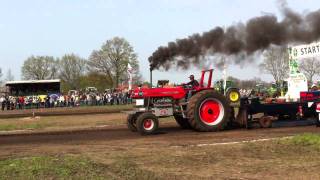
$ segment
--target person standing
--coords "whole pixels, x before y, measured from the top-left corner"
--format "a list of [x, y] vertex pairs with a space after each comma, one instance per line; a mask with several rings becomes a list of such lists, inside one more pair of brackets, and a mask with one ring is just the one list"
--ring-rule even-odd
[[24, 97], [20, 96], [18, 102], [19, 100], [19, 109], [21, 109], [22, 110], [24, 106], [25, 101], [24, 103]]
[[15, 108], [16, 102], [16, 98], [12, 96], [10, 98], [10, 110], [14, 110]]
[[54, 106], [54, 101], [53, 97], [50, 97], [49, 95], [49, 108], [53, 108]]
[[65, 100], [64, 95], [61, 95], [59, 99], [60, 103], [60, 107], [64, 107], [65, 105]]
[[71, 96], [71, 106], [74, 107], [75, 105], [75, 95], [73, 93]]
[[40, 102], [41, 100], [39, 96], [35, 96], [35, 104], [37, 109], [39, 109], [40, 105]]
[[96, 96], [96, 101], [95, 105], [99, 105], [100, 99], [100, 95], [98, 93]]
[[1, 96], [0, 99], [1, 107], [3, 108], [1, 108], [3, 112], [5, 108], [5, 100], [4, 96]]
[[45, 106], [46, 108], [50, 108], [50, 99], [49, 94], [46, 98], [45, 102]]
[[10, 105], [11, 105], [8, 95], [6, 98], [6, 106], [7, 110], [10, 110]]

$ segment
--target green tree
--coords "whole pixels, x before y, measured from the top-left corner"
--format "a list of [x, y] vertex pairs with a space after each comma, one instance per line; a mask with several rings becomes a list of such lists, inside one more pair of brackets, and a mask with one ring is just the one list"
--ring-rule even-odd
[[112, 88], [112, 80], [107, 76], [103, 74], [96, 72], [90, 72], [84, 76], [83, 75], [80, 79], [80, 85], [81, 89], [85, 89], [87, 87], [95, 87], [97, 88], [99, 92], [103, 92], [106, 89]]
[[50, 56], [32, 56], [25, 60], [25, 61], [22, 67], [22, 73], [23, 79], [30, 80], [40, 80], [53, 79], [57, 78], [58, 72], [58, 62], [54, 57]]
[[89, 70], [93, 72], [98, 72], [103, 74], [111, 79], [113, 87], [117, 87], [122, 81], [126, 82], [128, 79], [128, 75], [127, 71], [128, 65], [129, 62], [133, 69], [133, 74], [134, 78], [139, 75], [139, 65], [137, 60], [137, 56], [133, 48], [128, 41], [123, 38], [116, 37], [107, 41], [102, 46], [100, 50], [94, 50], [90, 56], [88, 64], [89, 66]]
[[241, 83], [241, 80], [237, 78], [232, 76], [228, 76], [227, 80], [232, 82], [233, 83], [235, 87], [239, 87]]
[[80, 87], [80, 83], [81, 77], [85, 74], [86, 66], [86, 60], [76, 55], [72, 54], [66, 54], [68, 55], [64, 55], [59, 61], [59, 76], [64, 85], [65, 88], [70, 90], [71, 89], [79, 89]]
[[139, 85], [151, 87], [151, 83], [147, 81], [145, 81], [139, 84]]

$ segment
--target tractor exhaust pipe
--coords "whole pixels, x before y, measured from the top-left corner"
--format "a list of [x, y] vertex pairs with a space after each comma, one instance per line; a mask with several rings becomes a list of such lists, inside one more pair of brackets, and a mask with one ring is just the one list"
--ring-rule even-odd
[[150, 85], [152, 89], [152, 69], [150, 67]]

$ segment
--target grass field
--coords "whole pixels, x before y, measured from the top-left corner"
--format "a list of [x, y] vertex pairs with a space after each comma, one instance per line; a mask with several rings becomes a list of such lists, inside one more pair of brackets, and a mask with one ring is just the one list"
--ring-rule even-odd
[[131, 105], [117, 105], [109, 106], [111, 105], [103, 106], [92, 106], [74, 107], [54, 108], [29, 109], [20, 110], [0, 111], [0, 119], [11, 118], [24, 117], [41, 116], [48, 116], [69, 115], [78, 115], [93, 114], [114, 113], [118, 113], [122, 111], [132, 110], [133, 106], [133, 105], [129, 104]]
[[114, 125], [124, 124], [126, 116], [125, 114], [117, 113], [112, 113], [108, 114], [89, 115], [65, 116], [50, 116], [31, 118], [28, 117], [24, 118], [14, 118], [0, 119], [0, 131], [24, 130], [62, 130], [69, 129], [86, 128], [90, 127]]
[[[68, 108], [44, 109], [27, 110], [6, 111], [0, 113], [3, 117], [0, 120], [0, 131], [25, 130], [51, 130], [60, 129], [58, 130], [71, 129], [84, 128], [100, 126], [117, 125], [125, 123], [126, 115], [118, 112], [129, 110], [132, 109], [133, 105], [119, 105], [115, 106], [100, 106]], [[36, 117], [32, 117], [32, 111], [36, 111]], [[41, 114], [41, 112], [45, 116], [37, 116], [37, 114]], [[74, 115], [62, 115], [69, 113]], [[87, 115], [86, 112], [90, 112]], [[18, 117], [22, 115], [24, 117]], [[92, 112], [94, 114], [89, 114]]]
[[45, 179], [320, 179], [318, 171], [320, 167], [320, 135], [314, 134], [304, 134], [287, 139], [283, 139], [264, 142], [244, 143], [229, 145], [210, 146], [198, 147], [170, 147], [128, 148], [109, 148], [102, 151], [86, 151], [75, 153], [30, 155], [23, 157], [8, 157], [0, 161], [0, 179]]
[[67, 155], [65, 156], [37, 156], [31, 157], [17, 158], [7, 159], [0, 162], [0, 179], [57, 179], [97, 179], [105, 177], [108, 174], [105, 174], [105, 166], [97, 164], [93, 162], [88, 159], [76, 156]]

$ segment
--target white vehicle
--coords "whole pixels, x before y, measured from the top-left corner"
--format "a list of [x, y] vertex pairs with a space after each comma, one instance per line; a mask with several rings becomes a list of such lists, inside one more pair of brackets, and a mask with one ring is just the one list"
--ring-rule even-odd
[[69, 96], [75, 95], [76, 96], [80, 93], [76, 90], [69, 90], [68, 93]]
[[88, 87], [85, 89], [86, 93], [97, 93], [97, 91], [98, 91], [96, 87]]

